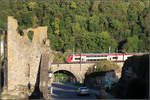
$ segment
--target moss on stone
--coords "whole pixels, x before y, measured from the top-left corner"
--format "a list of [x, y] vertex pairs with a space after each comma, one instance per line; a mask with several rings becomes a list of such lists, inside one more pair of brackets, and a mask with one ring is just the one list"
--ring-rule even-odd
[[28, 38], [32, 41], [34, 33], [33, 31], [29, 31], [27, 34]]

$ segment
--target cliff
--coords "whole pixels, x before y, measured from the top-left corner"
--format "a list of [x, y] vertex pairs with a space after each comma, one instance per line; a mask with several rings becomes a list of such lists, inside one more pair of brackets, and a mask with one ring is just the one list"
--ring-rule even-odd
[[117, 94], [119, 98], [134, 99], [139, 99], [148, 98], [149, 92], [149, 56], [147, 53], [146, 55], [136, 56], [131, 57], [125, 61], [124, 65], [122, 69], [121, 77], [118, 83], [117, 88]]

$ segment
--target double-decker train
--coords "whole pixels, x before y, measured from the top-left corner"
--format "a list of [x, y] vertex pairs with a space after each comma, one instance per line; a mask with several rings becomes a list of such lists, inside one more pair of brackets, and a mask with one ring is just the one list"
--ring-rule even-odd
[[81, 63], [88, 62], [96, 62], [104, 60], [108, 60], [114, 62], [121, 62], [125, 61], [128, 57], [130, 57], [137, 54], [123, 54], [119, 53], [107, 54], [103, 53], [105, 54], [72, 54], [67, 57], [67, 62], [70, 63], [76, 63], [83, 62]]

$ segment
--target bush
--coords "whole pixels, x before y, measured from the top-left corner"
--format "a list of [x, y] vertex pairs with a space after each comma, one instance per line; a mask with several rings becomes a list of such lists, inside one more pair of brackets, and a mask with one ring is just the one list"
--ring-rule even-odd
[[105, 60], [107, 61], [102, 61], [97, 63], [97, 66], [95, 72], [98, 72], [107, 71], [119, 69], [119, 66], [116, 64], [112, 62]]
[[[98, 62], [95, 66], [89, 68], [87, 72], [87, 73], [91, 74], [89, 73], [98, 72], [105, 72], [113, 70], [115, 70], [119, 69], [119, 66], [116, 64], [112, 62], [105, 60], [107, 61], [102, 61]], [[96, 68], [93, 67], [97, 66], [96, 67]]]

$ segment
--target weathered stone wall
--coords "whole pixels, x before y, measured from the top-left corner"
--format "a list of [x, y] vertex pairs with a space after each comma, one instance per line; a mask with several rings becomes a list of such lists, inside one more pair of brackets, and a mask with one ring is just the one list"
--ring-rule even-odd
[[[52, 59], [52, 55], [51, 51], [49, 47], [49, 42], [47, 39], [47, 27], [39, 27], [34, 29], [30, 29], [24, 30], [24, 36], [20, 36], [18, 32], [17, 31], [18, 23], [17, 25], [17, 20], [10, 16], [8, 18], [8, 91], [15, 91], [15, 92], [24, 86], [24, 90], [28, 90], [29, 89], [27, 87], [30, 82], [31, 86], [31, 92], [33, 92], [37, 77], [39, 65], [40, 65], [40, 58], [43, 53], [45, 53], [49, 56], [51, 57], [49, 65], [51, 64]], [[34, 34], [32, 42], [28, 39], [27, 34], [27, 32], [30, 30], [34, 31]]]

